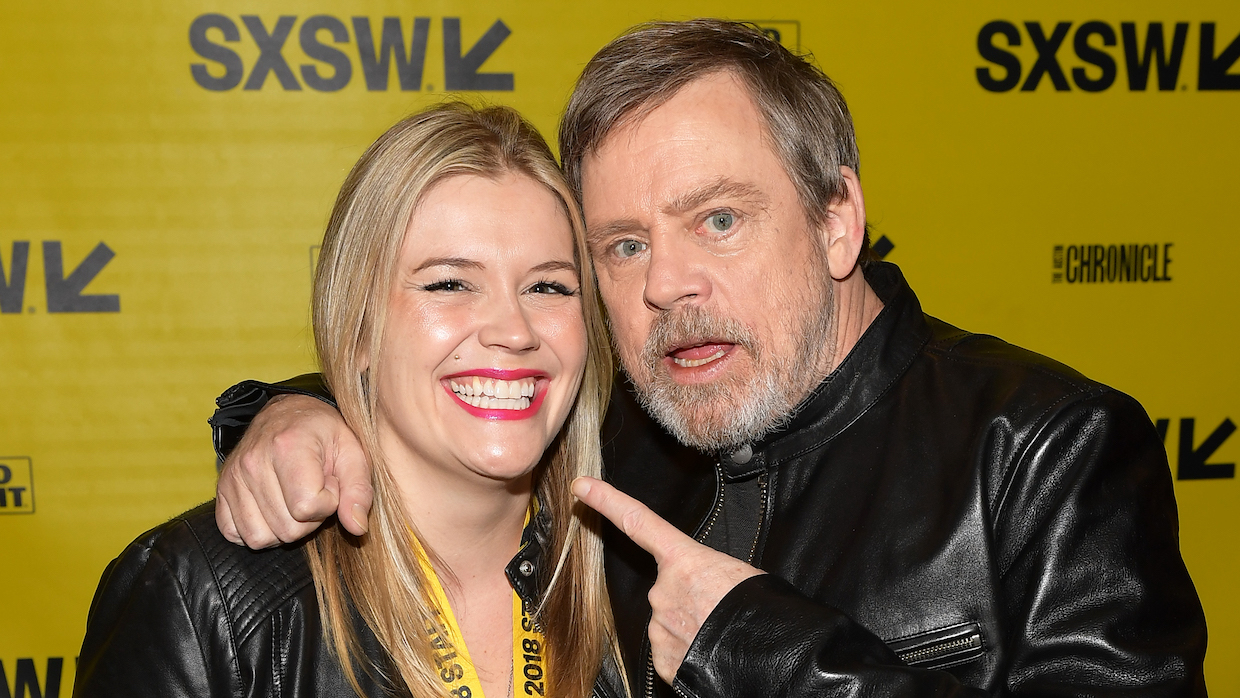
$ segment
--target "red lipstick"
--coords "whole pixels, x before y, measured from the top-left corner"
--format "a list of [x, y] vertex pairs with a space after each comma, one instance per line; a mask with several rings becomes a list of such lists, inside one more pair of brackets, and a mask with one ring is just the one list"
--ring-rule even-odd
[[[480, 418], [492, 420], [517, 420], [530, 418], [537, 414], [545, 397], [550, 380], [544, 372], [530, 369], [491, 369], [487, 368], [462, 371], [445, 377], [440, 381], [444, 389], [460, 407], [472, 415]], [[487, 378], [512, 381], [535, 377], [535, 392], [528, 407], [520, 410], [504, 409], [488, 409], [473, 406], [463, 400], [451, 387], [451, 379], [472, 377]]]

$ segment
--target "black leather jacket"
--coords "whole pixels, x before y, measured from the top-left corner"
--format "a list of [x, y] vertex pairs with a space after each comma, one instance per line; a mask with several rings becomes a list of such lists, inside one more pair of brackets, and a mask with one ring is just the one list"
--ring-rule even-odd
[[[886, 306], [845, 360], [801, 407], [790, 426], [736, 453], [706, 457], [678, 444], [648, 420], [627, 391], [618, 391], [604, 439], [612, 481], [681, 529], [770, 573], [743, 582], [721, 601], [698, 633], [673, 683], [682, 696], [995, 696], [1205, 695], [1202, 667], [1206, 642], [1205, 617], [1178, 550], [1178, 518], [1165, 451], [1146, 413], [1134, 400], [1048, 359], [987, 336], [970, 334], [923, 314], [917, 299], [893, 264], [873, 264], [865, 277]], [[613, 529], [607, 543], [609, 588], [635, 694], [669, 694], [650, 668], [646, 626], [655, 567], [652, 558]]]
[[[876, 263], [864, 273], [886, 306], [843, 363], [809, 396], [787, 428], [732, 454], [703, 454], [682, 446], [649, 419], [622, 384], [615, 392], [603, 434], [609, 479], [687, 533], [771, 573], [745, 581], [724, 598], [701, 628], [673, 683], [683, 696], [997, 696], [1206, 695], [1202, 670], [1206, 638], [1204, 614], [1178, 551], [1178, 520], [1165, 450], [1145, 411], [1132, 398], [1089, 380], [1061, 364], [987, 336], [970, 334], [925, 315], [895, 265]], [[646, 595], [657, 574], [653, 559], [610, 527], [607, 532], [607, 575], [630, 684], [637, 696], [672, 695], [650, 665], [646, 628], [650, 613]], [[213, 422], [219, 452], [230, 450], [249, 420], [274, 392], [325, 393], [312, 375], [276, 387], [247, 381], [224, 395]]]
[[[138, 537], [105, 571], [91, 606], [74, 689], [77, 697], [287, 697], [355, 696], [322, 629], [312, 577], [301, 544], [254, 552], [226, 541], [216, 527], [213, 501], [190, 511]], [[508, 578], [522, 599], [538, 599], [541, 574], [522, 574], [520, 565], [527, 560], [540, 572], [547, 527], [546, 516], [540, 516], [523, 532], [522, 547], [507, 568]], [[408, 696], [408, 691], [382, 679], [395, 673], [387, 655], [360, 616], [354, 615], [354, 627], [369, 664], [382, 672], [356, 671], [366, 697]], [[595, 695], [613, 696], [602, 684]]]

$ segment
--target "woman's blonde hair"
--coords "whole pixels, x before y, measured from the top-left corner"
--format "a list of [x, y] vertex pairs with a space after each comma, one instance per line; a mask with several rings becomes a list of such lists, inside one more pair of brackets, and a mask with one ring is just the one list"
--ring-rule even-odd
[[[421, 198], [439, 181], [465, 174], [495, 179], [509, 173], [527, 177], [544, 186], [560, 202], [572, 228], [589, 349], [580, 391], [564, 426], [536, 469], [535, 494], [552, 521], [546, 560], [557, 563], [552, 574], [542, 569], [545, 592], [535, 613], [547, 639], [552, 690], [556, 696], [588, 697], [603, 658], [610, 654], [618, 660], [602, 565], [602, 547], [595, 516], [572, 498], [570, 483], [576, 476], [601, 474], [599, 430], [611, 383], [613, 366], [578, 206], [544, 139], [510, 107], [475, 108], [454, 102], [430, 108], [398, 122], [366, 150], [341, 186], [323, 241], [314, 283], [313, 326], [321, 367], [346, 422], [357, 433], [372, 464], [375, 495], [368, 534], [356, 539], [337, 524], [324, 528], [307, 546], [324, 626], [352, 686], [361, 695], [357, 665], [381, 682], [407, 687], [414, 696], [446, 696], [426, 630], [437, 622], [429, 585], [408, 535], [418, 532], [408, 518], [378, 444], [376, 421], [377, 397], [369, 382], [386, 358], [380, 355], [389, 299], [404, 234]], [[353, 623], [354, 608], [391, 658], [396, 677], [365, 659]]]

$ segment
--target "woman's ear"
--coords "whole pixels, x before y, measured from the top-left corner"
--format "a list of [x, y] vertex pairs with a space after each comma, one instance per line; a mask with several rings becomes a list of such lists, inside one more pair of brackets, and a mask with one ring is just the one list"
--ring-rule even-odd
[[831, 277], [836, 280], [843, 280], [851, 274], [857, 263], [864, 240], [866, 219], [864, 199], [858, 176], [850, 167], [841, 166], [840, 171], [845, 188], [846, 196], [828, 206], [828, 213], [822, 233]]

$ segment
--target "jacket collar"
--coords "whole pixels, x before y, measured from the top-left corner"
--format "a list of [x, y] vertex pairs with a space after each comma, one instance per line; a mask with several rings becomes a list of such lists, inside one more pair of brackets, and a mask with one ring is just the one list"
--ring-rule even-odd
[[904, 373], [929, 338], [930, 331], [919, 302], [897, 267], [892, 263], [873, 262], [864, 271], [865, 279], [885, 306], [843, 361], [799, 406], [789, 424], [749, 446], [749, 453], [723, 454], [720, 459], [726, 480], [741, 480], [754, 476], [766, 468], [827, 443], [868, 410]]
[[505, 568], [506, 575], [513, 589], [523, 601], [536, 606], [541, 599], [543, 574], [550, 572], [542, 569], [547, 562], [543, 554], [549, 544], [551, 521], [548, 512], [541, 507], [536, 497], [531, 500], [532, 511], [529, 522], [525, 526], [522, 533], [520, 547], [517, 553]]

